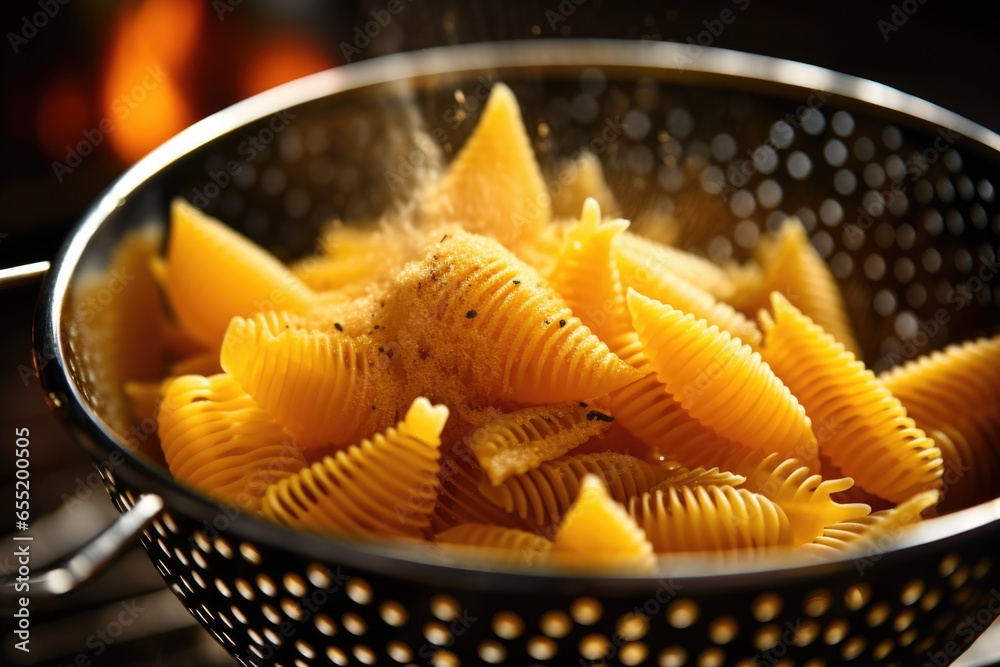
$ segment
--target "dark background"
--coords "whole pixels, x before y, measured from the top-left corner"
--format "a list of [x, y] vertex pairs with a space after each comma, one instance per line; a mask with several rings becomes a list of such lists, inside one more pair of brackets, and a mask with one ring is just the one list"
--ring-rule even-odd
[[[3, 63], [0, 126], [0, 268], [51, 257], [84, 208], [145, 149], [187, 124], [272, 84], [345, 62], [341, 42], [353, 43], [356, 29], [389, 3], [255, 0], [134, 0], [127, 2], [70, 0], [14, 53], [9, 34], [23, 30], [23, 18], [40, 11], [38, 2], [7, 2], [0, 11], [0, 59]], [[949, 108], [995, 131], [1000, 131], [1000, 38], [996, 35], [1000, 9], [945, 1], [782, 3], [749, 0], [749, 5], [712, 45], [803, 61], [882, 82]], [[539, 2], [403, 1], [404, 10], [354, 60], [431, 46], [489, 40], [606, 37], [686, 42], [733, 4], [730, 0], [698, 2], [612, 2], [608, 0], [561, 0], [566, 19], [552, 28], [549, 12], [560, 13], [560, 0]], [[119, 601], [136, 599], [156, 613], [144, 615], [98, 657], [92, 647], [84, 657], [94, 665], [231, 664], [162, 586], [158, 576], [143, 555], [132, 553], [123, 566], [59, 608], [38, 613], [34, 627], [45, 665], [69, 664], [94, 631], [120, 610]], [[49, 416], [34, 379], [23, 375], [31, 365], [29, 330], [37, 287], [31, 285], [4, 291], [0, 339], [0, 535], [10, 530], [11, 471], [14, 427], [29, 426], [32, 433], [33, 517], [59, 509], [92, 470], [83, 454]], [[118, 94], [111, 71], [124, 66], [123, 82], [143, 73], [142, 58], [171, 57], [170, 90], [185, 109], [172, 122], [150, 130], [136, 125], [137, 144], [121, 149], [110, 134], [82, 164], [58, 182], [51, 163], [109, 115], [108, 99]], [[46, 548], [52, 555], [82, 540], [114, 515], [99, 487], [71, 515], [50, 523]], [[5, 619], [0, 619], [0, 665], [12, 660]], [[6, 539], [0, 542], [0, 579], [9, 571]], [[907, 21], [886, 35], [879, 21], [890, 23], [894, 12]], [[132, 121], [141, 121], [139, 112], [160, 109], [158, 101], [140, 107]]]

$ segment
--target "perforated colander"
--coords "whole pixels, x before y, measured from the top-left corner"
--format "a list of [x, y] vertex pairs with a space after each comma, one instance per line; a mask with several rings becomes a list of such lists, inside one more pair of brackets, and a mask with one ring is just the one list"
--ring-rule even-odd
[[693, 61], [675, 44], [567, 41], [451, 47], [385, 58], [321, 73], [243, 102], [192, 127], [131, 169], [90, 211], [63, 250], [47, 280], [34, 336], [40, 374], [53, 409], [66, 418], [98, 463], [117, 508], [127, 511], [145, 494], [161, 496], [167, 506], [141, 537], [143, 546], [171, 589], [240, 664], [308, 665], [699, 665], [909, 665], [950, 663], [1000, 612], [1000, 577], [995, 544], [1000, 531], [1000, 500], [927, 521], [906, 535], [889, 537], [877, 552], [826, 564], [746, 563], [670, 558], [656, 577], [588, 577], [496, 570], [447, 561], [432, 549], [416, 552], [301, 534], [223, 508], [172, 480], [155, 459], [155, 422], [135, 419], [123, 406], [120, 381], [103, 361], [108, 351], [78, 315], [85, 276], [113, 270], [108, 259], [125, 232], [146, 225], [165, 228], [170, 198], [183, 195], [288, 260], [310, 253], [320, 226], [332, 218], [367, 220], [381, 215], [465, 142], [493, 82], [504, 81], [515, 91], [547, 178], [557, 184], [561, 161], [585, 146], [598, 156], [623, 211], [641, 231], [656, 236], [667, 217], [679, 222], [677, 244], [719, 261], [747, 258], [755, 244], [789, 215], [798, 215], [840, 282], [869, 366], [877, 370], [954, 342], [997, 331], [1000, 289], [994, 266], [1000, 235], [1000, 211], [993, 186], [1000, 176], [1000, 137], [936, 106], [876, 84], [795, 63], [707, 48]]

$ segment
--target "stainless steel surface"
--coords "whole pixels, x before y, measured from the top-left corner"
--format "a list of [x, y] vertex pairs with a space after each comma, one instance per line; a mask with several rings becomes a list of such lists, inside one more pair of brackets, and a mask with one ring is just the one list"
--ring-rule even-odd
[[8, 268], [0, 269], [0, 288], [11, 286], [39, 279], [49, 270], [50, 264], [47, 260]]

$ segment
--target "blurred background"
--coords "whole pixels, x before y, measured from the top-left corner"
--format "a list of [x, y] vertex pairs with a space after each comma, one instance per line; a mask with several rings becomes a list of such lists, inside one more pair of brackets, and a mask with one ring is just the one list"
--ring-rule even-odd
[[[38, 0], [5, 3], [0, 11], [2, 78], [0, 117], [0, 268], [50, 258], [86, 207], [130, 164], [193, 122], [250, 95], [312, 72], [390, 53], [442, 45], [491, 40], [606, 37], [686, 43], [729, 6], [746, 7], [712, 45], [808, 62], [882, 82], [941, 105], [1000, 132], [1000, 42], [995, 35], [1000, 8], [967, 10], [939, 0], [886, 2], [780, 3], [757, 0], [705, 0], [700, 2], [581, 0], [478, 2], [402, 0], [400, 15], [370, 38], [362, 30], [389, 2], [294, 0]], [[89, 665], [228, 665], [233, 664], [177, 602], [141, 553], [132, 553], [121, 566], [57, 607], [35, 612], [32, 664], [13, 649], [7, 618], [0, 619], [3, 641], [0, 664]], [[82, 542], [115, 515], [86, 458], [48, 414], [31, 371], [29, 331], [37, 287], [30, 285], [4, 291], [0, 356], [0, 470], [11, 471], [14, 427], [32, 429], [33, 527], [47, 536], [38, 542], [37, 563]], [[1000, 653], [1000, 641], [993, 635], [966, 664], [990, 664]], [[113, 636], [96, 634], [111, 628], [130, 603], [147, 610]], [[4, 540], [0, 560], [0, 582], [9, 576], [12, 562]], [[0, 499], [12, 497], [12, 475], [0, 476]], [[0, 512], [0, 535], [11, 530], [11, 512]], [[45, 524], [37, 518], [60, 507], [66, 511]]]

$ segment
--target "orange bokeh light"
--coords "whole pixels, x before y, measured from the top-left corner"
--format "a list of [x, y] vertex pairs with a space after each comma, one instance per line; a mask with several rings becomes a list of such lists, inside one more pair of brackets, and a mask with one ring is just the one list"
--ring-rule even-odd
[[321, 46], [311, 42], [305, 36], [288, 34], [265, 38], [255, 49], [246, 64], [242, 79], [241, 92], [242, 96], [250, 96], [291, 80], [332, 67], [337, 64]]
[[62, 160], [68, 151], [67, 146], [72, 147], [85, 138], [83, 133], [93, 125], [87, 91], [78, 80], [63, 78], [55, 81], [46, 91], [41, 99], [35, 119], [37, 136], [40, 143], [49, 156], [57, 160]]

